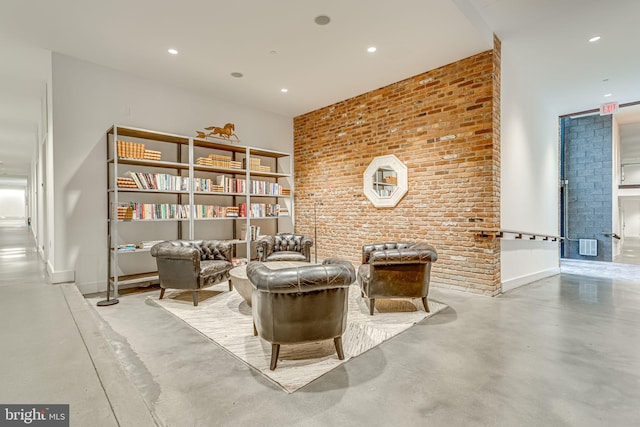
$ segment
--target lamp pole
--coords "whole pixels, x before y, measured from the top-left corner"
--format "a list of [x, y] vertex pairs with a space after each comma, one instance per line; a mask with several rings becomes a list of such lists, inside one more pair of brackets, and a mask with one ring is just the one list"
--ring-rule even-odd
[[317, 206], [323, 206], [323, 205], [322, 201], [314, 201], [314, 206], [313, 204], [314, 210], [314, 254], [315, 259], [314, 261], [316, 265], [318, 263], [317, 258], [318, 249], [317, 232]]
[[314, 200], [314, 250], [315, 264], [317, 264], [317, 213], [317, 204]]

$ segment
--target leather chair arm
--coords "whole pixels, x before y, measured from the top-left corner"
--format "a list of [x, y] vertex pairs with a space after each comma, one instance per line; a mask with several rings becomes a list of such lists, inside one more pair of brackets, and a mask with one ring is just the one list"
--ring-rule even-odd
[[256, 248], [258, 259], [258, 261], [266, 261], [266, 258], [272, 253], [274, 244], [274, 236], [270, 235], [265, 235], [256, 241]]
[[262, 263], [255, 262], [248, 265], [246, 270], [248, 278], [258, 291], [277, 293], [291, 293], [308, 292], [314, 290], [348, 287], [354, 282], [356, 277], [353, 265], [342, 263], [331, 263], [320, 265], [310, 265], [276, 270], [272, 270]]
[[192, 260], [195, 264], [199, 264], [200, 258], [200, 253], [198, 249], [194, 247], [184, 246], [176, 246], [171, 244], [171, 242], [162, 242], [153, 246], [150, 251], [152, 256], [154, 257], [166, 259], [187, 260]]
[[352, 270], [355, 275], [355, 269], [352, 263], [346, 260], [337, 258], [327, 258], [323, 261], [322, 265], [342, 265], [346, 267], [347, 269]]

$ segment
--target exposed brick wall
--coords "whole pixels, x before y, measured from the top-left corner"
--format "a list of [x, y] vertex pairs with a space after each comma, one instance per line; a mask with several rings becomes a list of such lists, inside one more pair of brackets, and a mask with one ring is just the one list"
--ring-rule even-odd
[[[499, 242], [495, 239], [477, 237], [468, 229], [480, 226], [497, 228], [499, 224], [500, 182], [499, 111], [500, 45], [497, 39], [494, 49], [295, 118], [294, 133], [296, 232], [313, 235], [313, 202], [323, 202], [317, 209], [317, 236], [318, 258], [339, 257], [361, 263], [361, 245], [387, 241], [422, 241], [432, 244], [438, 251], [439, 259], [432, 267], [432, 284], [495, 296], [500, 290]], [[363, 173], [375, 156], [394, 154], [408, 167], [409, 191], [395, 208], [375, 208], [363, 193]]]

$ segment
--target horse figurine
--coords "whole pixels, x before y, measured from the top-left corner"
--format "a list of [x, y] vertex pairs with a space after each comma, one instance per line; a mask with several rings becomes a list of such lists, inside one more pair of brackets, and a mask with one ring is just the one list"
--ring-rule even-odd
[[[204, 128], [205, 130], [212, 131], [205, 135], [208, 136], [214, 137], [217, 135], [224, 139], [230, 139], [231, 136], [234, 136], [238, 140], [239, 140], [238, 136], [234, 132], [236, 126], [232, 123], [226, 123], [223, 128], [212, 126]], [[198, 132], [198, 136], [200, 136], [201, 132]]]

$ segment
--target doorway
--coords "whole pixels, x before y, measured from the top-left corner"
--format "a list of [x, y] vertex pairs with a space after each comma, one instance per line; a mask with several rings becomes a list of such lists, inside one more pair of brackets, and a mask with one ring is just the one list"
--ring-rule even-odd
[[561, 249], [561, 258], [588, 261], [601, 261], [630, 264], [640, 264], [640, 105], [631, 105], [620, 109], [615, 115], [600, 116], [597, 111], [577, 116], [562, 117], [560, 121], [560, 213], [561, 233], [565, 237]]
[[0, 188], [0, 223], [4, 226], [22, 226], [26, 224], [26, 193], [25, 188]]

